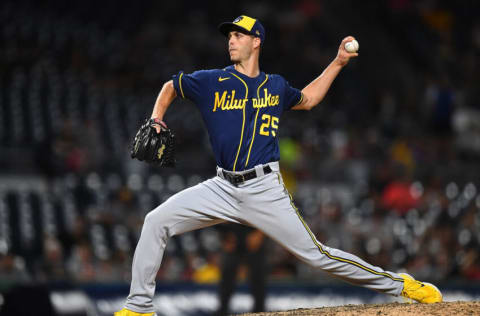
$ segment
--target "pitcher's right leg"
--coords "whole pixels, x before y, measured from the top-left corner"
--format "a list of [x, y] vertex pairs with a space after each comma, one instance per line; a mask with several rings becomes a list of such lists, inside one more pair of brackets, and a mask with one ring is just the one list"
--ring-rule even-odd
[[219, 190], [224, 194], [220, 194], [211, 187], [216, 185], [211, 179], [177, 193], [148, 214], [145, 219], [140, 238], [135, 251], [132, 268], [132, 278], [130, 292], [125, 305], [126, 309], [140, 313], [151, 313], [155, 311], [153, 304], [153, 298], [155, 290], [155, 279], [169, 238], [175, 235], [220, 223], [227, 220], [235, 222], [230, 213], [234, 213], [236, 206], [234, 201], [225, 189]]

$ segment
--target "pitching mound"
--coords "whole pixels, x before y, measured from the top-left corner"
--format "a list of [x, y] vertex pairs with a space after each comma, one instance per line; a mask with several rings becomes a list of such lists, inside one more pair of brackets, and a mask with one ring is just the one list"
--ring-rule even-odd
[[314, 316], [318, 315], [327, 316], [368, 316], [372, 315], [391, 316], [413, 315], [417, 316], [432, 315], [439, 316], [446, 315], [450, 316], [457, 315], [480, 315], [480, 302], [474, 301], [472, 302], [445, 302], [433, 304], [420, 304], [396, 303], [384, 304], [362, 305], [350, 305], [334, 307], [330, 307], [311, 309], [301, 309], [279, 312], [257, 313], [240, 314], [244, 316], [294, 316], [298, 315], [305, 316]]

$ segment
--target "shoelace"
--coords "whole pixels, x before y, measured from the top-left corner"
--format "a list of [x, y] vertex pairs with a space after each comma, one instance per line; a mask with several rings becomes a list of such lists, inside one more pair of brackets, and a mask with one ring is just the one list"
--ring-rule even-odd
[[[415, 280], [409, 280], [409, 284], [408, 287], [407, 287], [402, 290], [402, 295], [404, 302], [410, 303], [410, 304], [414, 303], [415, 300], [409, 297], [404, 296], [403, 293], [407, 294], [407, 291], [414, 291], [419, 289], [425, 286], [422, 282]], [[404, 284], [404, 288], [406, 285], [407, 282], [404, 283]]]

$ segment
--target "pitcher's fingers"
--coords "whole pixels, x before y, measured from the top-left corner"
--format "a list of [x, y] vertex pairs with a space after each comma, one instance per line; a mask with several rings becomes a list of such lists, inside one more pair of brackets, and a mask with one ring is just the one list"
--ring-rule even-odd
[[351, 41], [355, 39], [353, 36], [348, 36], [346, 37], [342, 40], [342, 44], [346, 44], [344, 43]]

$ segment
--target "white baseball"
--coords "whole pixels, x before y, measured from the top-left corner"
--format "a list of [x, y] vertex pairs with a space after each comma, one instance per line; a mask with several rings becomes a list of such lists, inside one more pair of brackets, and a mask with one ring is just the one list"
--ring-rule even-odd
[[346, 43], [345, 46], [345, 50], [350, 53], [354, 53], [358, 51], [359, 47], [359, 45], [358, 41], [354, 39], [354, 40], [351, 41]]

